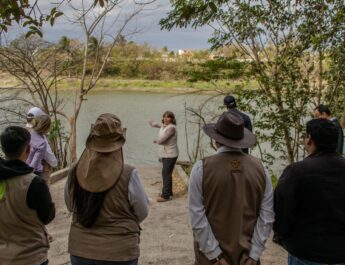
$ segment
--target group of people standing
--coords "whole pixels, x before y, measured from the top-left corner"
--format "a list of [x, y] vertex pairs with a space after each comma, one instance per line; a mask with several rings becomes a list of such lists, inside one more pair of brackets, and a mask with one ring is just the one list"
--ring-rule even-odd
[[[345, 192], [345, 160], [339, 152], [340, 130], [328, 116], [307, 121], [305, 147], [309, 155], [304, 160], [288, 166], [284, 171], [274, 192], [269, 174], [261, 161], [247, 152], [256, 142], [249, 116], [237, 110], [234, 96], [227, 96], [224, 100], [227, 109], [216, 122], [204, 125], [203, 132], [215, 142], [217, 153], [196, 162], [191, 171], [189, 187], [189, 211], [194, 240], [195, 265], [260, 265], [260, 258], [273, 227], [275, 241], [289, 252], [288, 265], [345, 264]], [[65, 186], [64, 195], [67, 209], [73, 213], [68, 242], [68, 251], [73, 265], [138, 265], [141, 223], [148, 215], [149, 201], [141, 182], [138, 170], [124, 162], [123, 147], [126, 142], [126, 131], [117, 115], [106, 113], [100, 115], [92, 126], [79, 160], [71, 166]], [[49, 246], [49, 236], [44, 225], [54, 219], [55, 209], [46, 182], [42, 180], [44, 169], [44, 160], [47, 161], [46, 126], [43, 118], [42, 124], [36, 122], [30, 130], [17, 126], [9, 126], [2, 132], [0, 139], [5, 158], [0, 164], [0, 265], [48, 265], [47, 253]], [[172, 172], [178, 156], [176, 120], [172, 112], [168, 111], [163, 114], [162, 123], [148, 122], [152, 127], [159, 128], [158, 138], [153, 142], [159, 145], [159, 153], [163, 166], [162, 173], [163, 185], [162, 192], [158, 195], [157, 202], [169, 202], [173, 196], [172, 183]], [[319, 106], [315, 111], [315, 116], [328, 114]], [[32, 188], [35, 182], [39, 182], [37, 188]]]

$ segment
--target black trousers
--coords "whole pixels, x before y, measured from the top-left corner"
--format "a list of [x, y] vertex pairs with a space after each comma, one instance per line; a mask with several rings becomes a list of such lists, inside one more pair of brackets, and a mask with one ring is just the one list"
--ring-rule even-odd
[[162, 190], [162, 197], [166, 199], [170, 199], [168, 198], [173, 195], [172, 186], [172, 175], [175, 164], [177, 160], [177, 157], [173, 157], [175, 158], [162, 158], [163, 167], [162, 170], [163, 187]]

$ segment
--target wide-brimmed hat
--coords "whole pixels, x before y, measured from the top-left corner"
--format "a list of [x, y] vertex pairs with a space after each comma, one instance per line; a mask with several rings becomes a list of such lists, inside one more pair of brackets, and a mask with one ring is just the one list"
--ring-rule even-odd
[[244, 127], [244, 122], [242, 118], [239, 114], [229, 111], [223, 113], [219, 118], [217, 123], [205, 124], [203, 127], [204, 132], [206, 134], [217, 142], [226, 146], [236, 148], [248, 148], [252, 146], [256, 143], [256, 138], [254, 134]]
[[76, 167], [76, 175], [79, 185], [85, 190], [91, 192], [102, 192], [107, 190], [117, 183], [122, 173], [124, 163], [123, 158], [122, 147], [125, 142], [125, 128], [122, 128], [120, 119], [114, 114], [107, 113], [99, 116], [94, 125], [92, 125], [91, 130], [86, 142], [86, 146], [80, 158]]
[[86, 143], [86, 147], [91, 150], [99, 152], [111, 152], [116, 150], [123, 146], [125, 142], [125, 137], [126, 129], [122, 127], [120, 119], [116, 115], [108, 113], [100, 115], [97, 119], [95, 123], [91, 127], [91, 131], [87, 139]]

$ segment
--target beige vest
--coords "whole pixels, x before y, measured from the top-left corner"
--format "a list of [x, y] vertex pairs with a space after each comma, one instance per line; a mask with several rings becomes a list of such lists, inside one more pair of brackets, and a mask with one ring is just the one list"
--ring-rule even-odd
[[0, 201], [0, 265], [38, 265], [46, 261], [49, 244], [44, 224], [39, 219], [35, 210], [30, 209], [27, 205], [26, 200], [28, 189], [35, 175], [31, 173], [26, 175], [12, 178], [3, 182], [5, 189], [5, 195]]
[[176, 127], [174, 124], [170, 124], [165, 127], [163, 125], [160, 129], [159, 133], [159, 137], [160, 137], [164, 135], [166, 130], [171, 127], [175, 127], [175, 134], [168, 139], [163, 145], [159, 145], [159, 157], [162, 158], [173, 158], [178, 156], [177, 136], [177, 132]]
[[[259, 160], [247, 154], [235, 152], [229, 152], [225, 153], [220, 153], [203, 160], [203, 188], [204, 204], [206, 211], [206, 215], [216, 239], [217, 239], [228, 263], [231, 265], [243, 265], [245, 261], [248, 257], [251, 246], [251, 240], [260, 210], [266, 184], [266, 179], [263, 167]], [[196, 259], [199, 265], [209, 265], [213, 264], [199, 251], [197, 244], [195, 244]]]
[[95, 223], [91, 228], [86, 228], [77, 222], [74, 215], [69, 236], [68, 252], [73, 255], [91, 259], [107, 261], [127, 261], [139, 258], [139, 243], [140, 229], [139, 224], [129, 204], [128, 193], [128, 187], [131, 175], [134, 168], [125, 164], [123, 172], [117, 184], [108, 191], [105, 197], [103, 207], [100, 211], [98, 218]]

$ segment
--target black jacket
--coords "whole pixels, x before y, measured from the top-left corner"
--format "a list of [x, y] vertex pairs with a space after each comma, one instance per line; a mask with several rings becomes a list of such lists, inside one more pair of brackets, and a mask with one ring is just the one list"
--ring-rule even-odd
[[332, 118], [334, 119], [331, 119], [332, 123], [336, 126], [338, 133], [338, 137], [337, 152], [340, 152], [338, 153], [343, 154], [343, 147], [344, 139], [343, 130], [339, 122], [336, 118]]
[[310, 261], [321, 263], [345, 263], [345, 159], [336, 152], [319, 152], [304, 159], [303, 161], [292, 164], [285, 169], [274, 192], [274, 206], [276, 217], [274, 228], [275, 235], [279, 243], [290, 253], [296, 257]]
[[[32, 181], [30, 185], [27, 193], [26, 202], [30, 209], [36, 210], [38, 216], [42, 223], [47, 224], [53, 220], [55, 216], [55, 207], [50, 194], [49, 189], [44, 179], [40, 176], [36, 176]], [[22, 176], [33, 172], [33, 168], [29, 167], [25, 162], [18, 160], [6, 160], [0, 159], [0, 182], [8, 179]]]

